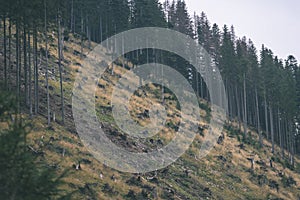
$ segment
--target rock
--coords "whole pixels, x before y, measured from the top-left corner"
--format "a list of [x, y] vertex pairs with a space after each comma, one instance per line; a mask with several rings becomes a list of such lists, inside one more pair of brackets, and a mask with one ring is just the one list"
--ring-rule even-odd
[[272, 180], [270, 180], [269, 183], [269, 187], [273, 189], [276, 189], [277, 192], [279, 192], [279, 185], [276, 181]]
[[80, 56], [81, 54], [79, 51], [75, 50], [73, 50], [73, 55]]
[[82, 159], [81, 162], [85, 164], [91, 164], [93, 162], [87, 159]]
[[241, 149], [244, 149], [245, 147], [243, 143], [242, 143], [237, 146]]
[[227, 162], [227, 159], [222, 155], [218, 156], [217, 158], [223, 162]]
[[99, 83], [98, 82], [98, 87], [104, 89], [105, 89], [105, 85], [103, 85]]
[[73, 64], [76, 66], [81, 66], [79, 67], [83, 66], [79, 63], [77, 62]]
[[205, 187], [203, 191], [209, 195], [210, 197], [212, 194], [211, 190], [207, 187], [206, 188]]
[[223, 143], [224, 139], [224, 135], [223, 132], [221, 136], [219, 136], [217, 143], [219, 144]]
[[111, 176], [111, 180], [114, 180], [112, 181], [116, 182], [116, 178], [114, 174]]
[[77, 170], [81, 170], [81, 166], [79, 161], [78, 164], [73, 164], [73, 168]]

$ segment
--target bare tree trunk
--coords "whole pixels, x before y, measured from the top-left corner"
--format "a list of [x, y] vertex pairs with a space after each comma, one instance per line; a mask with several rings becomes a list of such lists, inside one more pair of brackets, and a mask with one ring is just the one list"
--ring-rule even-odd
[[[108, 23], [106, 19], [106, 22], [105, 27], [106, 31], [105, 29], [106, 37], [105, 39], [108, 39], [109, 30], [108, 29]], [[109, 47], [108, 40], [106, 40], [106, 47], [108, 48]], [[110, 51], [110, 49], [107, 49], [107, 51]]]
[[292, 125], [293, 124], [289, 123], [289, 133], [288, 131], [289, 136], [289, 140], [290, 152], [290, 157], [289, 155], [290, 161], [290, 163], [293, 167], [294, 165], [294, 141], [293, 130]]
[[20, 108], [20, 61], [19, 59], [20, 55], [19, 57], [20, 52], [19, 51], [20, 47], [19, 32], [19, 19], [17, 19], [16, 26], [16, 83], [17, 99], [17, 109], [19, 114]]
[[[165, 101], [164, 94], [164, 86], [163, 81], [164, 73], [163, 66], [161, 66], [161, 70], [162, 80], [161, 90], [162, 98], [162, 103], [164, 106]], [[161, 59], [162, 57], [162, 51], [160, 51], [161, 55]], [[163, 63], [162, 61], [161, 63]]]
[[124, 56], [125, 52], [125, 46], [124, 42], [125, 44], [124, 39], [124, 35], [122, 32], [122, 57], [123, 55], [122, 62], [122, 67], [125, 68], [125, 54]]
[[80, 57], [82, 60], [83, 56], [83, 41], [84, 27], [83, 14], [81, 9], [81, 52]]
[[282, 154], [284, 158], [285, 156], [285, 150], [287, 146], [286, 144], [287, 138], [286, 134], [287, 132], [286, 133], [287, 127], [287, 123], [285, 118], [284, 117], [282, 121], [283, 125], [283, 132], [282, 137], [283, 149]]
[[278, 119], [278, 130], [279, 142], [281, 150], [281, 155], [283, 159], [284, 156], [284, 152], [283, 141], [281, 129], [281, 124], [282, 118], [281, 120], [280, 111], [278, 107], [277, 111]]
[[259, 141], [260, 147], [263, 147], [263, 140], [261, 130], [260, 123], [260, 119], [259, 106], [258, 95], [257, 88], [255, 85], [255, 95], [256, 105], [257, 121], [257, 128], [259, 136]]
[[51, 116], [50, 105], [49, 88], [49, 77], [48, 70], [49, 72], [48, 65], [48, 44], [47, 27], [47, 4], [46, 0], [44, 0], [44, 11], [45, 16], [44, 20], [45, 36], [45, 42], [46, 60], [46, 73], [45, 71], [46, 79], [46, 85], [47, 101], [47, 112], [48, 126], [50, 125], [51, 121]]
[[267, 103], [266, 96], [266, 92], [264, 92], [264, 100], [265, 114], [265, 128], [267, 139], [269, 139], [269, 132], [268, 117], [268, 112]]
[[[115, 56], [116, 50], [117, 47], [115, 46], [117, 45], [116, 42], [117, 44], [116, 39], [115, 37], [114, 42], [112, 46], [112, 60], [115, 60]], [[112, 62], [111, 66], [112, 65], [111, 73], [112, 77], [114, 74], [114, 62]], [[116, 24], [115, 26], [115, 34], [116, 32]], [[137, 55], [138, 57], [138, 54]]]
[[100, 22], [99, 27], [100, 25], [99, 29], [100, 27], [99, 31], [100, 29], [100, 42], [104, 41], [103, 40], [103, 27], [102, 22], [102, 18], [100, 15]]
[[76, 33], [76, 17], [74, 15], [73, 18], [74, 22], [72, 23], [74, 23], [73, 28], [73, 33]]
[[60, 83], [61, 102], [61, 108], [62, 114], [61, 112], [62, 118], [62, 122], [64, 125], [64, 99], [63, 86], [62, 67], [61, 61], [62, 59], [62, 42], [61, 25], [61, 20], [60, 11], [58, 11], [58, 43], [58, 53], [59, 61], [58, 63], [59, 67]]
[[235, 89], [236, 103], [237, 109], [238, 123], [238, 127], [240, 131], [241, 129], [241, 118], [240, 103], [240, 96], [238, 92], [238, 87], [236, 84]]
[[199, 74], [196, 70], [196, 88], [197, 96], [199, 99], [200, 96], [200, 94], [199, 91], [200, 93], [199, 88]]
[[243, 87], [244, 93], [243, 91], [244, 99], [244, 115], [243, 120], [244, 136], [248, 135], [247, 134], [247, 128], [248, 130], [247, 125], [247, 98], [246, 94], [247, 96], [246, 91], [246, 76], [244, 73]]
[[287, 118], [285, 120], [285, 145], [288, 152], [288, 156], [289, 156], [290, 148], [290, 143], [289, 138], [290, 140], [289, 131], [289, 122]]
[[71, 11], [70, 26], [70, 32], [73, 32], [75, 30], [73, 29], [74, 23], [74, 0], [71, 0]]
[[12, 32], [12, 22], [10, 17], [9, 19], [9, 38], [8, 36], [9, 41], [8, 44], [9, 48], [8, 46], [9, 51], [8, 60], [8, 80], [9, 78], [8, 83], [9, 83], [8, 86], [9, 91], [11, 87], [11, 82], [10, 78], [11, 80], [10, 74], [12, 69], [11, 56], [12, 48], [11, 48]]
[[88, 48], [91, 49], [91, 33], [89, 23], [89, 19], [87, 15], [86, 16], [86, 31], [88, 39]]
[[27, 45], [26, 28], [24, 23], [23, 32], [24, 30], [23, 35], [23, 50], [24, 56], [23, 60], [24, 64], [23, 62], [24, 67], [25, 89], [25, 101], [27, 106], [29, 105], [29, 101], [28, 86], [28, 73], [27, 56]]
[[[229, 116], [232, 121], [234, 117], [234, 94], [235, 92], [233, 86], [230, 85], [230, 82], [228, 82], [227, 89], [228, 89], [229, 105]], [[241, 131], [240, 126], [241, 121], [239, 120], [238, 119], [239, 127], [239, 128]], [[237, 104], [241, 103], [239, 102], [241, 101], [237, 100]], [[207, 89], [204, 84], [204, 89], [207, 90]], [[239, 96], [235, 97], [238, 99], [241, 97]], [[239, 93], [236, 94], [239, 95]]]
[[28, 90], [30, 91], [28, 91], [29, 97], [28, 95], [29, 101], [29, 107], [30, 115], [31, 117], [33, 113], [32, 102], [32, 76], [31, 59], [31, 39], [30, 28], [28, 31], [28, 74], [29, 72], [28, 77], [29, 86]]
[[275, 153], [274, 150], [274, 128], [273, 124], [274, 126], [273, 121], [273, 112], [271, 104], [269, 107], [270, 122], [271, 131], [271, 135], [272, 149], [272, 153], [274, 154]]
[[39, 83], [38, 76], [39, 78], [38, 69], [38, 60], [37, 56], [38, 56], [37, 37], [37, 28], [35, 23], [34, 28], [33, 42], [34, 48], [34, 107], [35, 115], [37, 115], [39, 111]]
[[3, 36], [4, 34], [3, 38], [4, 52], [3, 51], [4, 55], [4, 84], [6, 91], [8, 86], [7, 71], [7, 42], [6, 27], [6, 17], [4, 14], [3, 21]]

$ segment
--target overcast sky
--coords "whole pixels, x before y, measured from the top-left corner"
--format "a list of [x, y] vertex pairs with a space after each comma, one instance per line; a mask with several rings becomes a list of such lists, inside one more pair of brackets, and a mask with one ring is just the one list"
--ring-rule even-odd
[[262, 44], [271, 49], [275, 55], [277, 55], [281, 58], [286, 59], [288, 55], [292, 54], [296, 57], [299, 64], [300, 58], [300, 0], [185, 0], [192, 17], [195, 11], [199, 14], [203, 11], [207, 14], [208, 18], [211, 23], [217, 23], [221, 29], [225, 23], [229, 26], [234, 25], [236, 34], [239, 37], [245, 36], [251, 39], [255, 44], [257, 49], [260, 50]]

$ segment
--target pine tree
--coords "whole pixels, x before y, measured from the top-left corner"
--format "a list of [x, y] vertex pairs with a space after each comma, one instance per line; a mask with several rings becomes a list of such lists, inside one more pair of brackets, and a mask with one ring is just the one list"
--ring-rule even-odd
[[[16, 103], [16, 97], [10, 93], [6, 92], [1, 87], [0, 92], [0, 103], [1, 107], [0, 112], [0, 121], [7, 123], [8, 127], [6, 126], [0, 128], [0, 172], [1, 170], [0, 179], [0, 199], [22, 199], [26, 200], [37, 199], [58, 199], [63, 197], [63, 191], [60, 191], [59, 187], [63, 184], [62, 178], [66, 175], [67, 171], [63, 172], [61, 175], [57, 175], [53, 169], [43, 168], [36, 164], [38, 157], [28, 150], [27, 138], [31, 125], [24, 122], [20, 115], [16, 113], [17, 108]], [[14, 121], [10, 120], [13, 115]]]
[[173, 29], [189, 36], [193, 38], [194, 38], [193, 24], [190, 16], [188, 13], [185, 1], [183, 0], [178, 0], [176, 4], [175, 13], [175, 18], [174, 27]]
[[166, 22], [162, 6], [157, 0], [150, 1], [146, 0], [132, 0], [131, 3], [131, 10], [132, 12], [131, 17], [132, 15], [131, 22], [131, 27], [133, 28], [146, 27], [166, 27]]
[[[203, 12], [202, 12], [200, 17], [198, 17], [197, 31], [198, 39], [199, 44], [203, 46], [208, 53], [212, 53], [213, 48], [211, 43], [213, 42], [217, 43], [218, 38], [216, 37], [219, 37], [219, 45], [220, 43], [220, 33], [216, 24], [215, 24], [213, 32], [212, 31], [210, 25], [210, 24], [205, 13]], [[211, 38], [214, 37], [214, 39]], [[217, 45], [216, 43], [215, 45]]]
[[[239, 105], [239, 103], [235, 104], [234, 102], [235, 100], [233, 97], [236, 95], [237, 91], [234, 86], [236, 82], [235, 77], [238, 77], [233, 73], [236, 73], [237, 69], [236, 68], [236, 57], [234, 44], [232, 40], [231, 39], [231, 35], [229, 31], [228, 32], [228, 27], [225, 25], [223, 29], [222, 42], [221, 40], [220, 55], [221, 53], [219, 68], [224, 80], [225, 86], [227, 89], [227, 93], [229, 104], [229, 115], [230, 119], [233, 119], [234, 115], [234, 105]], [[240, 96], [238, 95], [235, 97], [237, 98]]]

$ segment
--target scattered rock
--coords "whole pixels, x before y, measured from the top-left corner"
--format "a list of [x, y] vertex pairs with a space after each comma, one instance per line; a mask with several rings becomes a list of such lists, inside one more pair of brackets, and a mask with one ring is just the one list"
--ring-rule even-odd
[[219, 135], [219, 137], [217, 143], [219, 144], [223, 143], [225, 137], [223, 132], [220, 137]]
[[203, 191], [209, 195], [211, 196], [212, 194], [211, 190], [207, 187], [206, 188], [205, 187]]
[[81, 170], [81, 166], [79, 161], [78, 164], [73, 164], [73, 168], [77, 170]]
[[239, 144], [237, 147], [241, 148], [239, 149], [244, 149], [245, 147], [243, 143]]
[[227, 159], [222, 155], [216, 157], [223, 162], [227, 162]]

